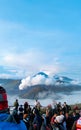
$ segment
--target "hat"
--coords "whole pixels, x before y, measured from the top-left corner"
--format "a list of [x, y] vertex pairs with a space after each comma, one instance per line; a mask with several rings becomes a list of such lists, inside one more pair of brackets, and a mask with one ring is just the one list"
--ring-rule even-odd
[[64, 115], [59, 115], [61, 116], [57, 116], [55, 120], [59, 123], [62, 123], [64, 119]]
[[8, 109], [8, 105], [7, 96], [6, 90], [1, 86], [0, 87], [0, 112], [4, 112], [3, 111]]

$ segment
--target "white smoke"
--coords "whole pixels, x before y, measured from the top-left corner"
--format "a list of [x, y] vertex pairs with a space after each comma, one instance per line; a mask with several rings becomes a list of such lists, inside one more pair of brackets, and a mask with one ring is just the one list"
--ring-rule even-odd
[[51, 77], [46, 78], [44, 75], [38, 74], [40, 75], [33, 76], [35, 77], [30, 77], [30, 76], [22, 80], [20, 85], [19, 86], [20, 91], [21, 90], [28, 87], [35, 85], [36, 85], [40, 84], [39, 85], [43, 84], [47, 85], [54, 84], [54, 79]]
[[45, 84], [46, 85], [51, 85], [49, 84], [53, 85], [55, 82], [54, 78], [52, 77], [50, 77], [46, 79]]
[[31, 85], [31, 81], [30, 83], [31, 79], [31, 77], [27, 77], [27, 78], [21, 80], [21, 84], [19, 86], [20, 91], [21, 90], [25, 88], [26, 88], [26, 87]]
[[42, 84], [40, 83], [45, 84], [45, 77], [42, 75], [38, 75], [34, 77], [33, 77], [31, 81], [32, 85], [33, 85]]

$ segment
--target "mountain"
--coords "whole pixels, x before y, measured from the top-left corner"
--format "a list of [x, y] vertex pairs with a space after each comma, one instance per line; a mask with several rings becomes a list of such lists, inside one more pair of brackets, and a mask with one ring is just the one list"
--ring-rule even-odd
[[35, 77], [39, 75], [44, 76], [46, 78], [48, 78], [48, 75], [46, 73], [42, 72], [38, 72], [37, 74], [32, 77]]
[[71, 92], [76, 91], [77, 91], [81, 90], [81, 86], [77, 85], [71, 85], [65, 86], [61, 85], [57, 86], [59, 85], [47, 85], [49, 86], [45, 85], [37, 85], [30, 87], [30, 90], [29, 87], [24, 89], [25, 90], [20, 90], [20, 95], [18, 95], [22, 98], [33, 99], [39, 98], [40, 99], [44, 99], [48, 97], [54, 97], [54, 95], [59, 93], [62, 94], [63, 93], [67, 95], [71, 94]]
[[56, 81], [56, 82], [65, 83], [72, 83], [74, 80], [70, 78], [64, 76], [60, 76], [54, 75], [56, 76], [53, 76]]
[[25, 98], [33, 99], [36, 98], [45, 98], [49, 97], [53, 95], [53, 96], [57, 93], [62, 93], [69, 94], [73, 91], [76, 91], [81, 90], [81, 84], [76, 80], [69, 78], [65, 76], [60, 76], [56, 75], [52, 76], [48, 75], [47, 74], [43, 72], [40, 72], [38, 73], [33, 76], [28, 80], [27, 81], [27, 77], [21, 84], [22, 90], [20, 90], [20, 97]]
[[[74, 79], [64, 76], [55, 75], [53, 76], [48, 75], [44, 72], [39, 72], [33, 76], [31, 76], [30, 81], [28, 79], [28, 85], [30, 86], [39, 85], [37, 84], [42, 85], [58, 85], [56, 84], [61, 85], [61, 84], [64, 85], [72, 85], [76, 84], [77, 85], [81, 85], [81, 83]], [[27, 84], [27, 79], [26, 82]], [[30, 84], [29, 85], [29, 83], [30, 83]]]
[[[56, 94], [61, 93], [67, 94], [71, 94], [71, 92], [76, 91], [77, 91], [81, 90], [81, 84], [76, 80], [69, 78], [65, 76], [54, 75], [54, 76], [47, 75], [46, 73], [42, 72], [38, 72], [38, 73], [30, 77], [25, 77], [27, 78], [22, 80], [20, 79], [0, 79], [0, 85], [4, 87], [9, 95], [18, 95], [22, 98], [32, 99], [41, 98], [54, 97]], [[19, 87], [20, 85], [22, 89], [19, 89]]]

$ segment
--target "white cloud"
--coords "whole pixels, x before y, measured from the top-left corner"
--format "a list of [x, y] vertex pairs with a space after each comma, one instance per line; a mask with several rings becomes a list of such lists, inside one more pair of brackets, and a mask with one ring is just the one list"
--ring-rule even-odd
[[0, 73], [0, 78], [6, 78], [4, 79], [13, 78], [13, 75], [4, 73], [2, 73], [1, 75]]
[[48, 65], [43, 66], [42, 65], [41, 70], [45, 72], [49, 75], [51, 76], [62, 71], [62, 68], [60, 64], [57, 64], [52, 62], [51, 66], [50, 64]]
[[[0, 21], [1, 26], [0, 27], [0, 42], [2, 43], [0, 46], [1, 46], [0, 57], [0, 65], [1, 65], [8, 68], [5, 68], [10, 72], [15, 73], [15, 76], [26, 77], [26, 76], [39, 71], [43, 71], [43, 70], [47, 72], [48, 74], [52, 75], [61, 71], [62, 69], [62, 68], [59, 62], [59, 57], [57, 53], [61, 51], [59, 49], [59, 51], [55, 49], [54, 54], [49, 53], [49, 55], [44, 49], [42, 53], [41, 48], [39, 51], [38, 47], [34, 46], [33, 45], [32, 43], [40, 41], [39, 42], [39, 43], [35, 43], [37, 44], [35, 45], [40, 44], [40, 42], [41, 37], [43, 40], [49, 37], [50, 40], [50, 37], [53, 38], [55, 37], [55, 42], [59, 35], [61, 39], [62, 33], [64, 37], [66, 34], [60, 31], [56, 31], [34, 30], [29, 29], [29, 27], [25, 27], [20, 24], [1, 20], [3, 21]], [[28, 45], [32, 44], [32, 48], [31, 47], [27, 47], [27, 43]], [[37, 41], [35, 40], [38, 38], [38, 41]], [[33, 40], [31, 42], [31, 38]], [[41, 42], [41, 44], [43, 44], [42, 41]], [[25, 42], [24, 40], [22, 39], [25, 39]], [[49, 43], [52, 44], [54, 43]], [[34, 40], [33, 38], [35, 38]], [[24, 43], [22, 42], [24, 41]], [[4, 40], [5, 39], [7, 40]], [[59, 45], [59, 42], [58, 43]]]
[[31, 50], [30, 50], [26, 53], [19, 54], [15, 53], [10, 53], [6, 54], [6, 52], [2, 57], [1, 55], [0, 65], [4, 66], [5, 70], [9, 71], [10, 72], [15, 73], [18, 78], [18, 76], [23, 77], [27, 77], [25, 76], [30, 75], [40, 71], [42, 71], [46, 72], [51, 75], [57, 73], [61, 71], [61, 67], [58, 59], [57, 61], [55, 56], [55, 61], [54, 59], [54, 55], [53, 58], [49, 54], [48, 58], [45, 53], [41, 52], [38, 49], [38, 51], [34, 49]]

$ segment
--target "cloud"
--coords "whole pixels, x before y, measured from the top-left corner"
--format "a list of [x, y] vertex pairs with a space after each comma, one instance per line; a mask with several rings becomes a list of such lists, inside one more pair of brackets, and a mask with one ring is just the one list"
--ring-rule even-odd
[[7, 52], [9, 53], [5, 53], [0, 57], [1, 61], [0, 59], [0, 66], [1, 64], [4, 68], [6, 70], [10, 73], [14, 73], [14, 76], [19, 77], [25, 77], [29, 75], [31, 75], [37, 72], [42, 71], [46, 72], [51, 75], [59, 72], [62, 71], [61, 66], [59, 60], [59, 58], [54, 56], [48, 55], [44, 52], [42, 52], [36, 49], [29, 49], [27, 52], [23, 53], [11, 53]]
[[52, 64], [46, 65], [41, 67], [40, 71], [44, 71], [45, 72], [49, 75], [51, 76], [64, 70], [63, 69], [61, 66], [61, 64], [58, 64], [54, 62], [50, 63]]
[[5, 78], [6, 79], [13, 78], [13, 75], [4, 73], [0, 74], [0, 76], [1, 80], [3, 78], [4, 79]]
[[[61, 65], [59, 60], [61, 55], [63, 51], [65, 51], [62, 47], [59, 49], [60, 42], [58, 41], [61, 41], [62, 43], [64, 36], [66, 39], [66, 35], [64, 32], [55, 30], [54, 31], [50, 30], [47, 30], [49, 31], [43, 29], [39, 30], [34, 30], [33, 28], [31, 29], [27, 26], [22, 25], [22, 24], [10, 22], [11, 21], [2, 21], [4, 20], [0, 21], [1, 26], [0, 27], [0, 42], [2, 43], [0, 46], [1, 46], [0, 57], [0, 65], [1, 65], [9, 72], [13, 74], [14, 72], [14, 76], [21, 77], [25, 77], [28, 75], [32, 75], [32, 73], [35, 73], [39, 71], [45, 71], [49, 74], [51, 75], [59, 72], [62, 71], [63, 67]], [[50, 44], [49, 44], [47, 42], [49, 41]], [[52, 39], [51, 41], [50, 43], [50, 39]], [[53, 43], [54, 41], [54, 45], [53, 47]], [[47, 44], [49, 46], [47, 48]], [[57, 40], [59, 39], [60, 37], [60, 40]], [[52, 47], [52, 52], [51, 50]], [[58, 49], [56, 49], [57, 47]], [[50, 52], [49, 50], [50, 48]]]

